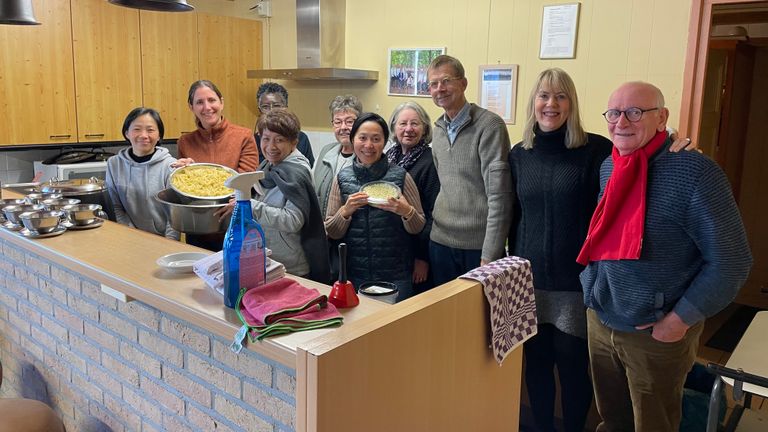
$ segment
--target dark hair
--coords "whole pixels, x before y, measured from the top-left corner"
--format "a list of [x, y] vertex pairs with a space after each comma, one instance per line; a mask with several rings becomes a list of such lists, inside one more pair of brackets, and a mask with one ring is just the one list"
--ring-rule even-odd
[[456, 77], [461, 78], [465, 78], [465, 71], [463, 66], [459, 60], [451, 56], [447, 55], [440, 55], [434, 58], [428, 67], [428, 72], [433, 70], [441, 66], [446, 65], [450, 65], [454, 70]]
[[194, 95], [197, 89], [203, 87], [207, 87], [214, 91], [218, 98], [223, 100], [223, 96], [215, 84], [208, 80], [198, 80], [193, 83], [190, 87], [188, 94], [188, 104], [191, 105], [193, 104]]
[[385, 144], [389, 138], [389, 129], [386, 121], [379, 115], [371, 112], [362, 113], [355, 121], [350, 131], [350, 140], [354, 143], [354, 138], [359, 128], [363, 123], [368, 122], [374, 122], [378, 124], [381, 128], [383, 132]]
[[267, 82], [260, 85], [257, 91], [256, 97], [257, 99], [257, 106], [259, 103], [259, 101], [262, 95], [267, 94], [277, 94], [281, 95], [283, 99], [286, 106], [288, 105], [288, 93], [285, 87], [277, 83], [271, 82]]
[[122, 131], [124, 137], [128, 142], [127, 132], [133, 122], [139, 117], [146, 114], [149, 114], [157, 124], [159, 136], [159, 143], [164, 138], [164, 125], [159, 113], [154, 108], [139, 107], [132, 110], [126, 117], [123, 124]]
[[266, 128], [267, 129], [282, 136], [291, 141], [297, 141], [300, 129], [300, 122], [297, 116], [293, 113], [283, 108], [277, 108], [263, 114], [259, 118], [256, 126], [260, 136]]

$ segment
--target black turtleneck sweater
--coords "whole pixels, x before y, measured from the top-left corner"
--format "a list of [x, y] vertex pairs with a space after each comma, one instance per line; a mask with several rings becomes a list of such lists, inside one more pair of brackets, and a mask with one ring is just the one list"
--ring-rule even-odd
[[566, 125], [555, 131], [543, 132], [536, 128], [533, 149], [523, 149], [521, 142], [512, 148], [509, 155], [512, 177], [516, 190], [516, 199], [514, 217], [509, 239], [509, 249], [511, 254], [529, 259], [532, 265], [534, 287], [538, 290], [557, 291], [582, 291], [579, 275], [584, 268], [575, 261], [586, 236], [590, 220], [596, 206], [600, 188], [599, 175], [601, 163], [611, 154], [612, 144], [607, 138], [589, 133], [587, 145], [574, 149], [565, 148]]

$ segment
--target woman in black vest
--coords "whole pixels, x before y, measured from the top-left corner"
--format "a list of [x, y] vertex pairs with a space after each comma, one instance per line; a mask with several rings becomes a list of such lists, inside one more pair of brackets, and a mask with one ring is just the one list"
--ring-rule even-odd
[[[382, 153], [389, 136], [388, 126], [385, 120], [375, 113], [364, 113], [355, 121], [350, 133], [355, 155], [353, 165], [341, 170], [331, 188], [326, 216], [325, 227], [329, 237], [342, 240], [348, 244], [348, 267], [349, 279], [357, 286], [370, 281], [386, 281], [394, 283], [399, 289], [398, 302], [413, 295], [412, 282], [414, 255], [410, 236], [418, 233], [424, 228], [425, 218], [416, 184], [406, 170], [396, 165], [391, 165]], [[389, 198], [388, 203], [373, 205], [368, 203], [368, 194], [360, 190], [367, 183], [379, 180], [387, 181], [397, 185], [403, 193], [397, 198]]]

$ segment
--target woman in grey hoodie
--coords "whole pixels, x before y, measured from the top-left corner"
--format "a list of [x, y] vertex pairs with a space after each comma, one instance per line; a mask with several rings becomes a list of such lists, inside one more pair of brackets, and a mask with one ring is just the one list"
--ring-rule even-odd
[[121, 150], [116, 156], [110, 158], [107, 163], [106, 183], [114, 208], [117, 222], [132, 227], [163, 236], [170, 239], [179, 240], [179, 233], [172, 228], [159, 202], [153, 199], [154, 195], [168, 186], [172, 163], [176, 161], [166, 148], [156, 146], [163, 139], [164, 125], [158, 112], [151, 108], [140, 107], [134, 109], [127, 115], [122, 128], [123, 135], [131, 146]]

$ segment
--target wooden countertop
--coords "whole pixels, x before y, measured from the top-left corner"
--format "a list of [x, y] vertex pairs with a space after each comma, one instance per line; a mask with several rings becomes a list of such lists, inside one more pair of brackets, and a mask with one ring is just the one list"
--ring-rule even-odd
[[[173, 274], [157, 266], [156, 259], [170, 253], [205, 250], [105, 220], [103, 227], [87, 230], [70, 230], [59, 236], [42, 239], [30, 239], [4, 229], [0, 229], [1, 238], [95, 280], [102, 284], [154, 307], [161, 311], [187, 321], [222, 337], [230, 341], [241, 324], [234, 310], [224, 306], [222, 297], [210, 288], [194, 274]], [[258, 343], [245, 345], [250, 349], [292, 368], [296, 368], [296, 347], [317, 338], [335, 332], [335, 328], [301, 332], [270, 338]], [[343, 328], [350, 323], [390, 307], [390, 305], [360, 296], [360, 306], [347, 310], [341, 310], [344, 320]], [[331, 287], [288, 275], [305, 286], [315, 288], [327, 296]], [[13, 197], [13, 192], [3, 191], [3, 197]]]

